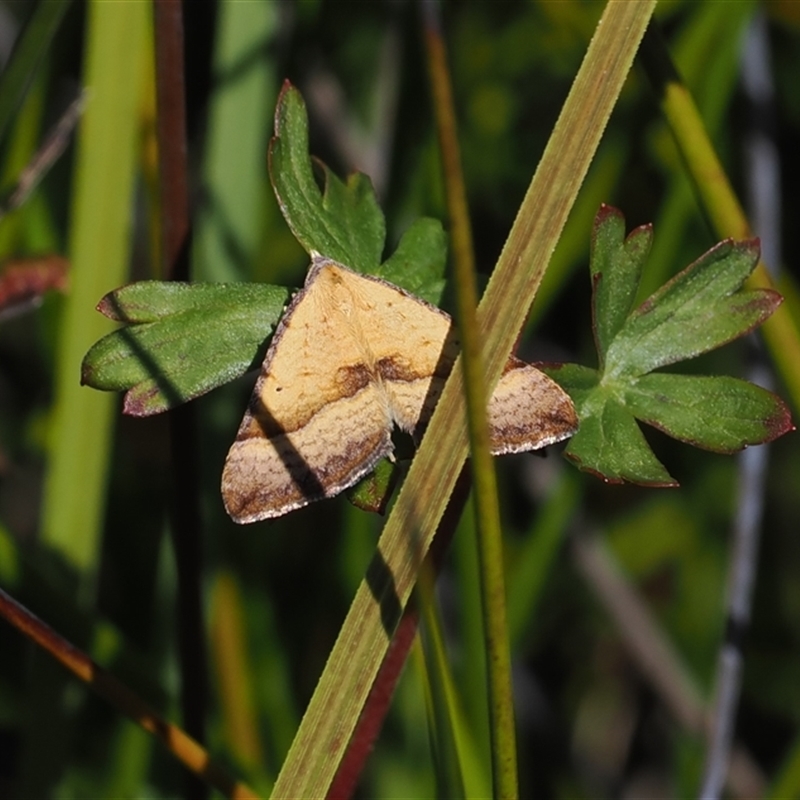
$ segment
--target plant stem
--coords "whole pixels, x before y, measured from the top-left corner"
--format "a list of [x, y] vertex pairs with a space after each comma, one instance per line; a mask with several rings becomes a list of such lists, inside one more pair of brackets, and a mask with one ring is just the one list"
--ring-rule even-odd
[[487, 413], [488, 392], [485, 380], [476, 311], [478, 301], [472, 235], [460, 158], [452, 90], [436, 0], [427, 0], [423, 5], [425, 37], [443, 169], [452, 244], [456, 302], [456, 317], [461, 342], [468, 429], [474, 486], [484, 637], [486, 652], [494, 797], [512, 799], [518, 796], [516, 750], [510, 653], [506, 612], [502, 537], [495, 470], [491, 454]]
[[[138, 112], [147, 44], [147, 5], [140, 3], [113, 4], [94, 2], [86, 4], [86, 41], [82, 79], [91, 95], [77, 135], [69, 229], [70, 290], [59, 318], [59, 329], [54, 356], [53, 417], [49, 433], [49, 454], [42, 507], [40, 544], [55, 551], [81, 576], [80, 602], [90, 605], [95, 597], [113, 439], [115, 404], [113, 397], [83, 390], [78, 381], [82, 359], [90, 345], [111, 330], [110, 323], [91, 311], [99, 298], [125, 281], [130, 257], [132, 202], [136, 171]], [[56, 8], [61, 3], [40, 3], [39, 7]]]

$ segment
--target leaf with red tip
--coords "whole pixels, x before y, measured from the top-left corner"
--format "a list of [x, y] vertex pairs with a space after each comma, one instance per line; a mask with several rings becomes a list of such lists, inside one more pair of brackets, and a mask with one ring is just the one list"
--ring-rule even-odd
[[101, 390], [125, 391], [124, 413], [136, 416], [156, 414], [199, 396], [260, 365], [268, 339], [281, 315], [290, 295], [287, 288], [257, 284], [190, 284], [146, 282], [124, 287], [104, 297], [98, 308], [108, 317], [133, 323], [111, 333], [94, 344], [83, 359], [81, 382]]
[[751, 331], [769, 317], [783, 298], [769, 290], [742, 290], [742, 286], [759, 259], [758, 241], [721, 242], [668, 282], [636, 309], [631, 309], [651, 237], [649, 228], [640, 228], [624, 239], [624, 217], [616, 210], [603, 205], [595, 220], [591, 264], [594, 328], [600, 368], [595, 370], [575, 365], [549, 366], [544, 369], [572, 396], [581, 424], [565, 452], [579, 467], [613, 483], [625, 481], [656, 486], [672, 486], [677, 484], [652, 453], [636, 421], [651, 425], [680, 440], [716, 452], [731, 453], [750, 445], [770, 441], [793, 428], [789, 410], [780, 398], [762, 388], [731, 377], [664, 374], [652, 370], [704, 353]]
[[734, 453], [749, 445], [771, 441], [793, 429], [790, 412], [784, 402], [766, 389], [743, 380], [727, 376], [706, 376], [653, 373], [642, 377], [628, 386], [625, 396], [627, 407], [636, 418], [660, 429], [672, 437], [701, 448], [721, 453]]

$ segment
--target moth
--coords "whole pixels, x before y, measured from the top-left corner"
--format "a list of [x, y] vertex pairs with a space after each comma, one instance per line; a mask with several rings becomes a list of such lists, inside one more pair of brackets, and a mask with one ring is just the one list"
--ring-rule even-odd
[[[315, 253], [303, 289], [294, 296], [274, 333], [249, 404], [222, 472], [222, 495], [227, 512], [238, 524], [277, 517], [319, 499], [335, 496], [371, 472], [380, 459], [393, 453], [391, 434], [394, 424], [418, 439], [427, 424], [460, 348], [451, 317], [440, 309], [380, 278], [361, 274]], [[571, 399], [555, 382], [531, 365], [511, 357], [487, 405], [493, 454], [516, 453], [541, 448], [569, 437], [577, 430], [577, 418]]]

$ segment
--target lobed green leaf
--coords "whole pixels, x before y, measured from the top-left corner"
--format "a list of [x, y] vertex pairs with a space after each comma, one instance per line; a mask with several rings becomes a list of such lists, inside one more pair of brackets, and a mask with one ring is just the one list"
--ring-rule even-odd
[[605, 361], [606, 374], [637, 376], [661, 367], [705, 353], [747, 333], [763, 322], [781, 302], [780, 295], [770, 290], [738, 291], [757, 263], [759, 254], [757, 241], [738, 242], [726, 241], [714, 247], [647, 299], [628, 319], [609, 347]]
[[196, 397], [241, 375], [260, 364], [266, 348], [266, 341], [276, 326], [290, 294], [286, 288], [257, 284], [184, 284], [147, 282], [129, 286], [106, 295], [99, 305], [107, 316], [136, 323], [115, 331], [96, 342], [84, 357], [82, 368], [82, 383], [98, 389], [125, 391], [124, 413], [141, 416], [159, 413]]
[[193, 310], [199, 310], [213, 314], [225, 306], [232, 307], [240, 304], [248, 308], [263, 303], [265, 312], [274, 313], [275, 303], [286, 302], [288, 290], [283, 287], [262, 284], [244, 283], [198, 283], [154, 281], [141, 281], [124, 286], [105, 295], [97, 305], [97, 310], [110, 319], [121, 322], [134, 323], [156, 322], [170, 316]]
[[585, 413], [589, 413], [588, 409], [582, 412], [583, 406], [590, 399], [600, 380], [601, 373], [597, 370], [573, 363], [541, 364], [535, 365], [560, 385], [570, 396], [578, 412], [579, 418]]
[[[155, 414], [194, 398], [258, 366], [290, 294], [287, 288], [254, 284], [199, 284], [143, 282], [117, 289], [99, 301], [98, 310], [111, 319], [130, 325], [99, 340], [84, 357], [82, 381], [98, 389], [126, 391], [124, 412], [135, 415]], [[343, 182], [318, 161], [324, 188], [317, 186], [308, 149], [308, 120], [301, 96], [288, 82], [281, 93], [275, 114], [275, 135], [270, 146], [270, 173], [281, 209], [292, 231], [309, 253], [317, 252], [360, 271], [378, 275], [435, 304], [441, 300], [446, 254], [446, 237], [438, 220], [418, 219], [404, 234], [396, 253], [382, 265], [380, 261], [385, 240], [385, 222], [368, 177], [356, 173]]]
[[721, 242], [657, 291], [636, 310], [631, 309], [653, 233], [643, 226], [624, 239], [624, 217], [616, 210], [603, 205], [595, 221], [591, 264], [594, 331], [600, 367], [597, 371], [576, 365], [548, 366], [544, 370], [570, 394], [578, 412], [580, 428], [565, 452], [578, 465], [610, 482], [628, 481], [655, 486], [677, 485], [652, 452], [637, 423], [637, 418], [680, 440], [717, 452], [732, 453], [748, 445], [772, 440], [793, 428], [786, 404], [767, 390], [734, 378], [650, 373], [656, 368], [704, 353], [747, 333], [767, 318], [783, 299], [772, 290], [741, 291], [742, 284], [758, 262], [758, 241]]

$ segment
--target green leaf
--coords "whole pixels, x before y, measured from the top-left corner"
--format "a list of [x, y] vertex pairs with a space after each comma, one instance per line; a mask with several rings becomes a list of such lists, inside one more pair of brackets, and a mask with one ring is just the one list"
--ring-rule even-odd
[[141, 281], [120, 288], [104, 296], [97, 306], [97, 310], [112, 320], [131, 323], [155, 322], [168, 316], [194, 310], [214, 311], [225, 305], [231, 306], [239, 303], [249, 305], [263, 300], [268, 314], [275, 302], [288, 295], [286, 288], [259, 284], [228, 283], [197, 283], [150, 281]]
[[781, 302], [780, 295], [766, 290], [744, 291], [742, 284], [755, 267], [759, 254], [757, 241], [719, 243], [646, 300], [638, 309], [630, 311], [642, 272], [642, 263], [652, 240], [650, 229], [640, 228], [624, 240], [624, 220], [620, 212], [603, 205], [596, 219], [592, 252], [593, 314], [600, 369], [594, 370], [576, 365], [547, 366], [543, 369], [572, 396], [581, 424], [564, 454], [582, 468], [610, 482], [628, 481], [655, 486], [673, 486], [677, 484], [651, 451], [636, 420], [645, 422], [680, 440], [717, 452], [732, 453], [748, 445], [770, 441], [793, 428], [786, 404], [767, 390], [731, 377], [709, 377], [651, 373], [653, 369], [701, 354], [743, 335], [765, 320]]
[[365, 511], [384, 514], [400, 476], [400, 467], [396, 462], [387, 458], [383, 458], [376, 465], [373, 471], [354, 486], [346, 490], [346, 497], [357, 507]]
[[[537, 365], [547, 374], [561, 385], [570, 395], [581, 419], [581, 411], [588, 400], [592, 397], [602, 374], [597, 370], [571, 363], [564, 364], [543, 364]], [[589, 413], [587, 408], [583, 413]]]
[[626, 408], [610, 397], [606, 397], [604, 402], [598, 404], [592, 414], [581, 420], [581, 427], [571, 440], [564, 454], [583, 470], [594, 473], [607, 482], [614, 483], [630, 482], [661, 487], [677, 486], [676, 482], [654, 455], [634, 418]]
[[602, 365], [609, 345], [619, 332], [632, 309], [646, 256], [649, 252], [653, 240], [652, 226], [641, 226], [625, 238], [625, 220], [620, 211], [604, 204], [596, 216], [593, 234], [590, 267], [594, 294], [593, 303], [593, 325], [596, 348]]
[[82, 366], [82, 382], [97, 389], [126, 391], [124, 412], [138, 417], [158, 413], [202, 394], [239, 376], [260, 364], [266, 348], [266, 341], [274, 329], [289, 298], [289, 292], [286, 288], [257, 284], [190, 284], [142, 282], [105, 295], [98, 308], [110, 318], [136, 323], [112, 332], [94, 344], [85, 357]]
[[304, 103], [299, 92], [286, 81], [279, 97], [275, 117], [275, 135], [270, 144], [269, 154], [270, 174], [281, 210], [294, 235], [309, 254], [316, 251], [358, 271], [374, 272], [380, 264], [385, 238], [385, 222], [368, 176], [356, 172], [343, 182], [320, 162], [316, 162], [323, 176], [323, 191], [319, 188], [313, 173], [308, 144], [308, 121]]
[[770, 392], [763, 388], [742, 380], [726, 376], [705, 376], [662, 374], [644, 375], [626, 389], [626, 401], [629, 409], [637, 418], [660, 429], [672, 437], [715, 452], [733, 453], [748, 445], [771, 441], [792, 427], [789, 409]]
[[611, 483], [620, 483], [626, 480], [642, 484], [661, 486], [672, 486], [677, 484], [653, 454], [633, 417], [611, 387], [601, 384], [601, 372], [575, 364], [544, 366], [544, 371], [560, 384], [573, 400], [580, 420], [580, 428], [570, 441], [564, 454], [583, 470], [591, 472]]
[[393, 255], [380, 266], [373, 274], [401, 287], [413, 294], [433, 304], [440, 303], [445, 284], [444, 275], [447, 252], [447, 238], [440, 221], [429, 218], [419, 218], [406, 231]]
[[609, 347], [606, 358], [606, 371], [612, 375], [641, 375], [660, 367], [693, 357], [716, 348], [752, 330], [768, 318], [783, 299], [771, 290], [738, 291], [758, 262], [759, 250], [758, 241], [734, 242], [728, 240], [717, 245], [672, 279], [643, 303], [628, 319]]

